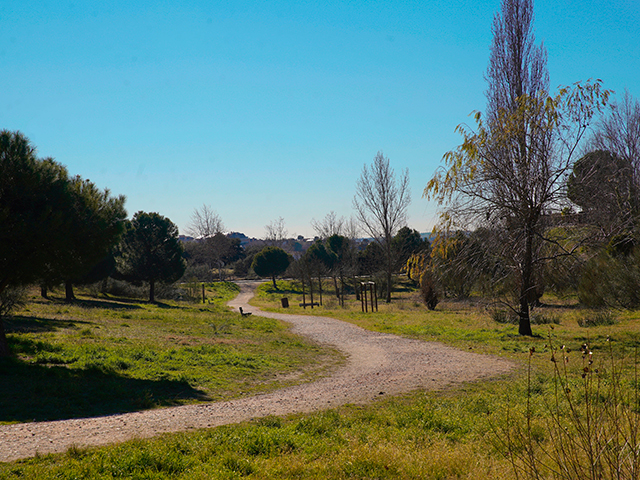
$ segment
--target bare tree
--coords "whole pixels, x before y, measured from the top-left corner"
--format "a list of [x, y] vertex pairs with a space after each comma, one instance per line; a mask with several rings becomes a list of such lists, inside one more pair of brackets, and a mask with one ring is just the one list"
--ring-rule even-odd
[[222, 269], [225, 264], [224, 259], [229, 256], [230, 246], [230, 240], [223, 235], [224, 225], [220, 217], [211, 206], [204, 204], [200, 209], [195, 209], [191, 217], [191, 222], [187, 229], [188, 233], [197, 239], [200, 243], [199, 247], [202, 257], [210, 270], [217, 266], [220, 280], [222, 280]]
[[409, 179], [408, 170], [404, 171], [400, 178], [396, 179], [395, 172], [390, 166], [388, 158], [384, 157], [383, 152], [378, 151], [371, 166], [364, 165], [361, 176], [356, 185], [356, 193], [353, 202], [357, 218], [364, 230], [374, 238], [383, 248], [385, 252], [386, 289], [386, 300], [388, 304], [391, 300], [391, 285], [394, 262], [393, 261], [392, 239], [399, 228], [405, 224], [406, 218], [406, 211], [410, 201]]
[[[425, 188], [425, 196], [447, 206], [441, 216], [442, 228], [484, 226], [502, 231], [502, 257], [509, 262], [516, 276], [519, 293], [518, 298], [519, 334], [532, 335], [530, 319], [530, 304], [535, 297], [537, 273], [547, 258], [542, 247], [552, 243], [561, 251], [555, 255], [570, 255], [577, 245], [570, 247], [546, 236], [548, 231], [546, 222], [550, 213], [561, 208], [566, 197], [566, 179], [574, 161], [574, 156], [593, 118], [607, 99], [609, 92], [601, 89], [599, 82], [587, 83], [570, 88], [563, 88], [553, 99], [542, 94], [532, 97], [524, 95], [518, 99], [518, 109], [514, 111], [502, 110], [496, 121], [486, 125], [481, 121], [480, 113], [476, 115], [477, 129], [474, 133], [461, 126], [456, 129], [463, 135], [464, 141], [456, 150], [446, 153], [443, 159], [448, 168], [438, 170]], [[522, 139], [526, 140], [523, 150], [521, 143]]]
[[332, 211], [327, 214], [323, 220], [319, 221], [312, 219], [311, 224], [317, 235], [320, 239], [326, 239], [333, 235], [343, 235], [345, 232], [347, 222], [343, 216], [338, 218], [336, 212]]
[[640, 102], [632, 97], [626, 89], [622, 102], [611, 102], [610, 107], [610, 113], [598, 124], [593, 141], [594, 149], [606, 150], [630, 163], [635, 168], [633, 173], [637, 185], [639, 180], [640, 170]]
[[[510, 265], [515, 274], [518, 296], [519, 334], [532, 335], [530, 319], [530, 303], [536, 300], [538, 271], [545, 259], [542, 246], [554, 240], [545, 237], [548, 214], [561, 206], [566, 196], [565, 179], [571, 168], [575, 154], [591, 121], [607, 100], [609, 92], [602, 90], [599, 81], [562, 88], [554, 98], [548, 97], [548, 78], [545, 47], [534, 45], [532, 0], [502, 0], [500, 12], [494, 17], [491, 53], [486, 78], [488, 82], [486, 123], [476, 112], [476, 132], [459, 125], [457, 129], [464, 137], [463, 144], [443, 157], [448, 169], [438, 171], [426, 186], [425, 196], [447, 205], [441, 216], [443, 226], [468, 229], [482, 225], [502, 231], [502, 256]], [[561, 254], [571, 254], [565, 247]]]
[[490, 122], [497, 121], [501, 110], [506, 109], [513, 112], [518, 109], [517, 100], [523, 95], [533, 96], [542, 91], [548, 92], [549, 77], [547, 69], [547, 53], [543, 45], [536, 46], [533, 30], [534, 13], [532, 0], [502, 0], [501, 9], [494, 17], [492, 28], [493, 37], [488, 68], [485, 78], [488, 82], [487, 99], [487, 117]]
[[273, 221], [269, 224], [265, 226], [265, 240], [268, 245], [275, 246], [282, 248], [284, 244], [287, 239], [288, 234], [283, 217], [279, 217], [278, 219]]
[[219, 215], [209, 206], [205, 204], [199, 209], [195, 208], [191, 217], [191, 221], [186, 231], [195, 238], [204, 239], [214, 237], [215, 235], [224, 231], [224, 225]]
[[354, 241], [360, 236], [360, 229], [357, 219], [352, 216], [345, 222], [344, 229], [344, 235]]

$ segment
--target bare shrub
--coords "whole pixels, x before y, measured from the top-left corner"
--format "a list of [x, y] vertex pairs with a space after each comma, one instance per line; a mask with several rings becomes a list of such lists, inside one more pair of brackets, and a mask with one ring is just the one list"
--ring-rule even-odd
[[574, 353], [565, 346], [558, 348], [549, 340], [553, 368], [551, 388], [541, 389], [531, 381], [531, 358], [536, 349], [530, 350], [525, 413], [514, 415], [515, 409], [506, 412], [502, 426], [494, 429], [494, 442], [510, 461], [517, 478], [554, 479], [640, 479], [640, 413], [638, 409], [640, 394], [638, 379], [638, 360], [637, 349], [633, 359], [617, 356], [609, 342], [609, 353], [598, 359], [587, 343]]

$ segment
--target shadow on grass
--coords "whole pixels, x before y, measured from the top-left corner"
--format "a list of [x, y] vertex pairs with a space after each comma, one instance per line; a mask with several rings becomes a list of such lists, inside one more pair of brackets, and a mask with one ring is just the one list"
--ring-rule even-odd
[[[110, 300], [88, 299], [75, 299], [72, 303], [83, 308], [97, 308], [115, 310], [135, 310], [142, 309], [141, 305], [134, 304], [133, 300], [124, 299]], [[135, 301], [135, 303], [140, 303], [140, 301]]]
[[16, 316], [8, 317], [4, 319], [4, 325], [6, 333], [30, 333], [53, 332], [59, 329], [72, 328], [79, 324], [90, 325], [93, 323], [79, 320], [55, 319], [33, 317], [29, 316], [18, 315]]
[[150, 304], [159, 307], [157, 308], [166, 309], [182, 309], [183, 307], [181, 306], [171, 305], [164, 303], [156, 301], [156, 302]]
[[185, 381], [165, 380], [142, 380], [125, 377], [116, 372], [98, 368], [78, 369], [71, 369], [61, 366], [46, 366], [27, 363], [14, 358], [0, 359], [0, 381], [2, 385], [0, 392], [0, 422], [18, 422], [41, 421], [100, 416], [143, 410], [161, 406], [179, 405], [192, 400], [205, 401], [209, 399], [205, 393], [192, 387]]
[[134, 299], [118, 297], [113, 299], [95, 299], [77, 298], [71, 301], [70, 302], [63, 298], [58, 298], [50, 295], [47, 299], [38, 299], [34, 303], [64, 306], [74, 305], [85, 309], [97, 308], [111, 310], [132, 310], [143, 309], [138, 303], [146, 303], [146, 301], [142, 301], [138, 299]]

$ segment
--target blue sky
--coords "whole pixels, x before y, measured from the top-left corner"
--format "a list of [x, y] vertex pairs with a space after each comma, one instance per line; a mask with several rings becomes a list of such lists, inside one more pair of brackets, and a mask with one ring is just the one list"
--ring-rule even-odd
[[[408, 168], [413, 192], [408, 225], [422, 232], [432, 229], [436, 208], [421, 197], [423, 188], [440, 163], [443, 154], [461, 143], [454, 127], [468, 121], [472, 110], [484, 110], [486, 85], [483, 77], [488, 61], [492, 19], [500, 0], [310, 2], [266, 1], [65, 1], [0, 0], [0, 128], [24, 132], [37, 147], [40, 156], [52, 156], [71, 171], [126, 197], [129, 215], [139, 210], [155, 211], [172, 219], [184, 233], [194, 208], [207, 204], [216, 210], [228, 229], [261, 238], [268, 223], [282, 216], [290, 234], [314, 235], [310, 220], [323, 218], [330, 210], [347, 217], [353, 214], [352, 201], [361, 169], [381, 149], [397, 172]], [[535, 2], [537, 42], [543, 41], [548, 51], [551, 87], [599, 77], [607, 88], [640, 97], [640, 4], [635, 0], [539, 0]]]

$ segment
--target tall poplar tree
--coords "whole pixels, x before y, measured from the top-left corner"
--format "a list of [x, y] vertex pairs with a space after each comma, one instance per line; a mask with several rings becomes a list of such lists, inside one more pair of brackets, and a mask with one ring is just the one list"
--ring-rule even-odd
[[[446, 167], [438, 170], [428, 184], [424, 193], [446, 207], [442, 213], [442, 228], [466, 229], [482, 226], [502, 231], [501, 245], [496, 245], [497, 253], [509, 263], [514, 274], [518, 298], [519, 334], [531, 336], [530, 305], [536, 298], [536, 271], [546, 259], [541, 250], [544, 243], [552, 240], [545, 237], [547, 231], [546, 220], [551, 212], [561, 206], [566, 199], [566, 178], [574, 161], [574, 155], [593, 119], [607, 101], [610, 92], [602, 89], [599, 80], [562, 88], [553, 98], [547, 95], [546, 53], [543, 47], [534, 45], [533, 23], [533, 4], [531, 0], [502, 0], [500, 12], [494, 18], [490, 63], [486, 77], [489, 84], [487, 92], [487, 110], [484, 120], [480, 113], [474, 114], [477, 126], [475, 132], [460, 125], [456, 129], [465, 139], [456, 150], [446, 153], [443, 159]], [[566, 250], [558, 254], [569, 255], [572, 251]]]

